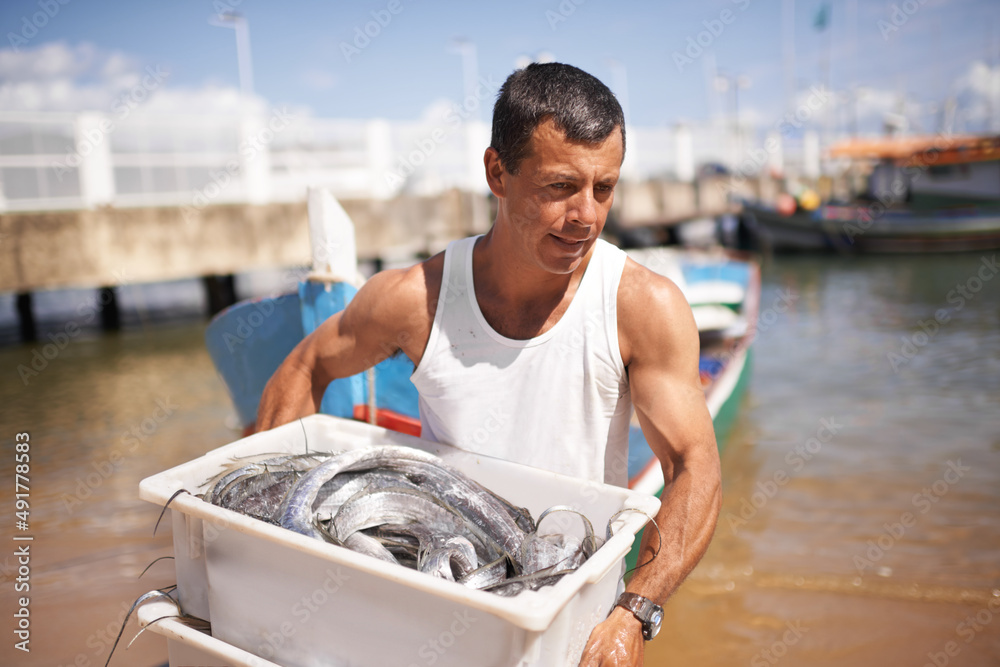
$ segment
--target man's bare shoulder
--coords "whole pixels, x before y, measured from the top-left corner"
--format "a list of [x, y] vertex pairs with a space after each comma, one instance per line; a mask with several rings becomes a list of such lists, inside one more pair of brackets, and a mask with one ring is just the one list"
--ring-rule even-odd
[[692, 340], [697, 345], [697, 332], [690, 306], [678, 286], [671, 279], [645, 268], [630, 258], [626, 262], [619, 285], [617, 300], [619, 339], [623, 359], [627, 366], [634, 356], [654, 352], [669, 354], [669, 350], [691, 345]]
[[440, 287], [443, 265], [443, 252], [408, 268], [384, 270], [372, 276], [359, 293], [361, 300], [359, 304], [370, 310], [370, 315], [380, 320], [432, 320], [434, 312], [433, 305], [437, 298]]
[[380, 332], [378, 336], [396, 347], [400, 347], [412, 359], [419, 359], [429, 335], [435, 312], [443, 271], [443, 252], [409, 268], [384, 270], [372, 276], [358, 294], [345, 314], [350, 316], [347, 325], [352, 325], [354, 321], [370, 323], [359, 327]]

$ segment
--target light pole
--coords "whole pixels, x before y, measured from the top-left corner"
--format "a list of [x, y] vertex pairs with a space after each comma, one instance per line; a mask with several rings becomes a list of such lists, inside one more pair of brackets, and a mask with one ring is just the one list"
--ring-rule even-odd
[[[253, 76], [251, 63], [249, 33], [247, 20], [243, 15], [233, 12], [226, 12], [210, 16], [208, 20], [211, 25], [233, 29], [236, 37], [239, 76], [240, 82], [240, 108], [239, 137], [241, 146], [251, 137], [260, 132], [262, 121], [250, 107], [253, 94]], [[269, 152], [266, 148], [256, 152], [248, 153], [240, 151], [241, 178], [239, 180], [245, 199], [251, 203], [263, 203], [269, 201], [271, 190], [271, 176]]]
[[630, 122], [629, 95], [627, 77], [627, 71], [624, 64], [614, 59], [609, 59], [607, 63], [612, 72], [614, 90], [618, 94], [620, 103], [621, 104], [627, 127]]
[[720, 93], [724, 93], [732, 87], [733, 93], [733, 119], [734, 127], [733, 132], [735, 147], [735, 158], [733, 162], [734, 167], [738, 164], [742, 156], [742, 137], [739, 116], [739, 89], [748, 89], [751, 85], [751, 79], [745, 75], [731, 75], [724, 73], [716, 72], [715, 84], [716, 88]]
[[459, 54], [462, 58], [464, 99], [460, 106], [463, 111], [463, 131], [465, 146], [465, 189], [475, 194], [472, 198], [472, 231], [479, 232], [489, 228], [487, 198], [482, 195], [484, 185], [481, 177], [483, 151], [490, 141], [488, 126], [480, 122], [481, 118], [480, 109], [483, 101], [476, 96], [479, 88], [477, 53], [475, 43], [465, 38], [454, 38], [450, 46], [450, 52]]
[[209, 23], [214, 26], [234, 29], [236, 38], [239, 74], [241, 95], [245, 103], [253, 94], [253, 76], [250, 51], [249, 31], [247, 20], [243, 15], [233, 12], [227, 12], [209, 17]]
[[[477, 53], [475, 44], [463, 38], [457, 38], [452, 41], [450, 52], [459, 54], [462, 58], [464, 99], [463, 104], [467, 104], [470, 97], [474, 98], [477, 84], [478, 72]], [[477, 103], [471, 113], [473, 121], [480, 120], [479, 105]]]

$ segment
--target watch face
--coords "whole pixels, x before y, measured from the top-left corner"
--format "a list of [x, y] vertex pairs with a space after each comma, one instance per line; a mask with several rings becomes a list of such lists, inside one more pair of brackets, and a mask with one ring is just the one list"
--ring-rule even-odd
[[663, 617], [663, 613], [662, 610], [655, 610], [650, 618], [649, 625], [649, 635], [648, 639], [654, 638], [660, 630]]
[[637, 619], [642, 623], [642, 633], [645, 640], [652, 640], [660, 630], [663, 617], [663, 609], [647, 598], [626, 592], [621, 594], [616, 604], [622, 606], [632, 612]]

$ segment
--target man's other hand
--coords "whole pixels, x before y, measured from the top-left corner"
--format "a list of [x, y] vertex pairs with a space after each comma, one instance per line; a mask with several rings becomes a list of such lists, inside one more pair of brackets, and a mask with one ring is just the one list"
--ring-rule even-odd
[[619, 666], [642, 667], [645, 641], [642, 634], [642, 625], [631, 612], [617, 605], [609, 617], [594, 628], [581, 658], [580, 667], [604, 667]]

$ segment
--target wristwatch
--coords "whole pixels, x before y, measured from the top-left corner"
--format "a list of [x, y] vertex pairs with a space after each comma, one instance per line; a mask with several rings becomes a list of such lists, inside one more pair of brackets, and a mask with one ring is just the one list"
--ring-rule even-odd
[[654, 638], [660, 630], [663, 617], [663, 608], [647, 598], [631, 592], [623, 592], [616, 601], [615, 606], [620, 606], [632, 612], [635, 617], [642, 623], [642, 631], [644, 639], [648, 641]]

